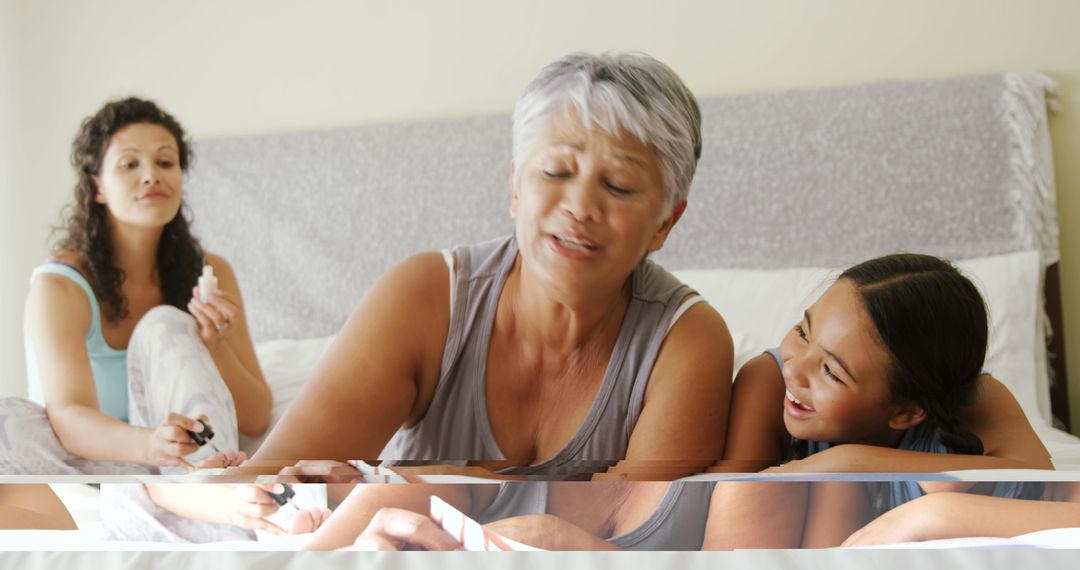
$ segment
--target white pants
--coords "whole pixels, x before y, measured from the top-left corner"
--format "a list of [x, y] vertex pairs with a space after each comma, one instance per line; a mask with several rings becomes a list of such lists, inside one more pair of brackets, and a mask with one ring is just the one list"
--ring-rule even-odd
[[[232, 397], [207, 349], [199, 337], [196, 322], [189, 314], [171, 306], [158, 306], [147, 312], [134, 329], [127, 352], [127, 367], [129, 402], [129, 420], [131, 425], [157, 427], [171, 411], [193, 418], [205, 415], [215, 434], [212, 442], [220, 451], [238, 450], [238, 433], [235, 407]], [[22, 398], [0, 398], [0, 474], [54, 475], [59, 474], [142, 474], [158, 472], [156, 468], [140, 465], [92, 460], [75, 456], [62, 447], [41, 405]], [[206, 445], [185, 459], [194, 464], [214, 452], [210, 445]], [[166, 468], [164, 472], [184, 472], [179, 468]]]

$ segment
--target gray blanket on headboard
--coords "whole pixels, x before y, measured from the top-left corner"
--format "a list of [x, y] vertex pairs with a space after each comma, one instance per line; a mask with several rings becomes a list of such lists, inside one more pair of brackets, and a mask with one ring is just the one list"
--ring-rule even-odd
[[[704, 147], [685, 216], [656, 260], [669, 268], [839, 266], [875, 255], [901, 250], [926, 252], [957, 259], [1022, 250], [1040, 250], [1047, 265], [1058, 259], [1056, 209], [1046, 116], [1052, 81], [1034, 72], [762, 94], [702, 98]], [[206, 248], [230, 259], [243, 287], [254, 339], [319, 337], [336, 332], [369, 286], [387, 268], [412, 253], [484, 240], [512, 232], [509, 210], [510, 116], [497, 116], [195, 141], [196, 160], [186, 187], [196, 232]]]

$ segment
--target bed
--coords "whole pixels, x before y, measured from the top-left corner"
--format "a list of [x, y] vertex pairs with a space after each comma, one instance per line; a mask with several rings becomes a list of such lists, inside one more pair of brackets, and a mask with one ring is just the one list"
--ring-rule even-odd
[[[1057, 215], [1047, 118], [1055, 88], [1052, 79], [1033, 71], [992, 75], [775, 93], [701, 98], [705, 144], [686, 214], [656, 259], [704, 295], [726, 319], [735, 339], [737, 366], [775, 344], [839, 268], [869, 257], [896, 251], [916, 251], [949, 257], [974, 279], [988, 300], [992, 329], [986, 368], [1010, 387], [1062, 472], [954, 473], [942, 477], [1068, 480], [1080, 473], [1080, 439], [1063, 430], [1068, 418], [1055, 266], [1059, 259]], [[342, 323], [377, 276], [408, 254], [509, 234], [510, 119], [498, 116], [200, 140], [195, 145], [196, 161], [186, 186], [196, 232], [205, 247], [228, 258], [239, 276], [260, 362], [274, 393], [274, 422], [295, 397]], [[55, 545], [76, 536], [93, 540], [95, 491], [75, 483], [61, 493], [81, 525], [78, 534], [0, 534], [4, 544]], [[259, 438], [241, 442], [250, 455], [259, 446]], [[155, 547], [133, 543], [135, 551]]]
[[[763, 94], [702, 98], [704, 148], [685, 215], [655, 259], [700, 291], [726, 318], [736, 340], [737, 365], [775, 344], [836, 269], [878, 254], [913, 250], [951, 258], [975, 277], [989, 304], [993, 328], [986, 369], [1008, 385], [1053, 453], [1058, 468], [1080, 468], [1080, 440], [1062, 431], [1068, 419], [1062, 352], [1051, 325], [1061, 313], [1053, 270], [1059, 258], [1057, 217], [1047, 113], [1054, 103], [1054, 83], [1043, 74], [1019, 73]], [[279, 417], [317, 359], [367, 289], [382, 272], [411, 253], [476, 242], [509, 233], [510, 119], [497, 116], [195, 141], [196, 161], [187, 186], [196, 231], [206, 247], [230, 259], [245, 289], [247, 311], [262, 363], [275, 392], [275, 418]]]

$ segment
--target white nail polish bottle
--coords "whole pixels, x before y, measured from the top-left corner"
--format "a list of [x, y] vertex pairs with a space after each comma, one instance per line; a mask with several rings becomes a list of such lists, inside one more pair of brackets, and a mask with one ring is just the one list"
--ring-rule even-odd
[[201, 303], [206, 303], [210, 294], [218, 288], [218, 279], [214, 276], [212, 267], [209, 265], [204, 265], [202, 275], [198, 278], [199, 299]]

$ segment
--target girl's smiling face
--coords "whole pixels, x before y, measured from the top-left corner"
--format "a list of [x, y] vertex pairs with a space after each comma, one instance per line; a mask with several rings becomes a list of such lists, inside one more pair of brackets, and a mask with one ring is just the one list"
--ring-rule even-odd
[[924, 414], [918, 407], [893, 400], [890, 392], [888, 374], [893, 357], [884, 346], [855, 285], [847, 279], [836, 281], [804, 314], [804, 318], [784, 337], [780, 350], [787, 393], [784, 402], [784, 422], [789, 433], [798, 439], [839, 443], [859, 443], [891, 447], [897, 444], [904, 431], [922, 421]]

